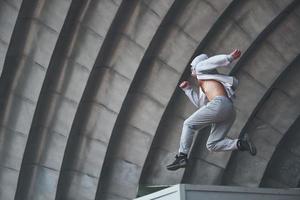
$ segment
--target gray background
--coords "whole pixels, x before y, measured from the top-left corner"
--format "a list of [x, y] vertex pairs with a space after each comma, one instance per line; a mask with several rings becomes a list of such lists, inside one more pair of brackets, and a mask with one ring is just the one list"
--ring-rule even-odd
[[[300, 1], [293, 0], [120, 0], [0, 0], [0, 200], [29, 200], [106, 199], [123, 200], [135, 198], [139, 185], [169, 185], [181, 183], [212, 185], [225, 185], [255, 187], [275, 187], [282, 188], [299, 187], [300, 173], [300, 103], [300, 55]], [[200, 130], [191, 154], [191, 165], [187, 169], [170, 172], [165, 169], [165, 165], [172, 161], [177, 150], [183, 122], [195, 109], [177, 86], [180, 81], [188, 78], [190, 60], [196, 55], [203, 52], [209, 55], [231, 52], [235, 48], [240, 48], [244, 54], [227, 68], [219, 69], [221, 73], [235, 75], [240, 83], [234, 103], [238, 117], [229, 133], [229, 137], [235, 138], [247, 132], [258, 147], [258, 154], [256, 158], [241, 152], [211, 153], [204, 148], [209, 129]]]

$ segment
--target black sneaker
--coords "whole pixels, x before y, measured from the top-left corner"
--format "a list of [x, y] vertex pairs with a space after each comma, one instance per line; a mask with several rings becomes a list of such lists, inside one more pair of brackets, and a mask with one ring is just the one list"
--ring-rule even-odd
[[186, 167], [188, 162], [187, 155], [188, 154], [180, 153], [178, 156], [178, 153], [175, 157], [175, 161], [171, 164], [167, 165], [167, 169], [172, 171], [176, 170], [180, 168], [184, 168]]
[[257, 152], [256, 149], [255, 145], [252, 143], [248, 135], [249, 134], [245, 134], [243, 138], [238, 140], [237, 144], [238, 148], [238, 150], [243, 151], [247, 151], [253, 156], [255, 156]]

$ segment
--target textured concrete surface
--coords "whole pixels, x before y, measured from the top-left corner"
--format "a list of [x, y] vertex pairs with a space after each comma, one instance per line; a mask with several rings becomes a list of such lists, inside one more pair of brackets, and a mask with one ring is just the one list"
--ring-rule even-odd
[[[253, 140], [258, 146], [258, 153], [257, 157], [261, 159], [254, 161], [260, 165], [255, 168], [251, 168], [248, 162], [251, 156], [239, 154], [234, 155], [238, 158], [234, 158], [239, 162], [238, 168], [232, 165], [237, 165], [231, 162], [232, 166], [228, 166], [225, 180], [229, 185], [232, 181], [236, 184], [258, 186], [260, 182], [266, 167], [277, 145], [299, 115], [300, 108], [296, 102], [299, 95], [299, 85], [296, 76], [299, 72], [298, 68], [299, 62], [299, 57], [297, 54], [290, 52], [293, 59], [291, 63], [286, 66], [282, 65], [285, 70], [281, 71], [274, 63], [270, 66], [274, 67], [273, 74], [275, 75], [269, 75], [273, 73], [268, 73], [270, 80], [273, 80], [272, 76], [276, 76], [277, 81], [272, 81], [273, 83], [269, 88], [263, 100], [269, 99], [259, 107], [255, 117], [252, 118], [253, 122], [250, 122], [252, 127], [245, 130], [247, 132], [252, 136]], [[291, 49], [296, 49], [300, 50], [300, 46], [297, 42], [297, 36], [293, 39], [289, 37]], [[275, 44], [277, 45], [278, 49], [276, 52], [283, 52], [286, 45], [281, 45], [279, 44], [287, 42], [283, 40], [277, 40]], [[285, 28], [288, 21], [294, 22], [294, 18], [298, 18], [298, 16], [293, 12], [285, 19]], [[272, 40], [278, 31], [279, 35], [284, 29], [280, 25], [278, 29], [274, 30], [270, 36]], [[257, 177], [255, 178], [251, 173], [260, 171], [260, 175], [256, 172]], [[265, 80], [268, 80], [268, 76], [264, 76], [264, 85], [266, 84]], [[268, 64], [266, 64], [260, 68], [268, 68]], [[234, 171], [238, 171], [241, 170], [236, 177]], [[271, 111], [275, 110], [278, 115], [274, 115]], [[265, 50], [270, 53], [263, 55], [271, 55], [270, 50]], [[293, 93], [286, 94], [288, 91], [293, 91]], [[261, 132], [263, 127], [268, 129]], [[277, 53], [276, 59], [281, 55]], [[255, 77], [259, 76], [258, 72]], [[279, 60], [276, 64], [280, 64]], [[249, 178], [244, 178], [245, 175]], [[259, 74], [266, 74], [262, 72]], [[292, 82], [294, 84], [287, 84]], [[280, 73], [276, 72], [280, 70]], [[249, 169], [249, 168], [253, 169], [253, 171]], [[276, 60], [275, 58], [271, 60]]]
[[275, 188], [281, 188], [298, 187], [300, 186], [299, 177], [299, 158], [300, 152], [298, 140], [299, 140], [299, 116], [294, 122], [290, 129], [286, 135], [286, 136], [279, 145], [277, 149], [273, 154], [271, 161], [270, 161], [262, 180], [260, 184], [261, 187], [269, 187], [271, 186]]
[[[229, 0], [193, 0], [189, 1], [173, 0], [32, 0], [0, 0], [0, 168], [0, 200], [21, 199], [79, 199], [134, 199], [139, 185], [190, 183], [212, 185], [239, 185], [259, 187], [299, 187], [299, 138], [297, 134], [299, 119], [299, 63], [300, 8], [298, 0], [253, 0], [249, 1]], [[165, 167], [173, 158], [177, 151], [183, 121], [196, 110], [177, 86], [180, 81], [189, 78], [189, 61], [197, 54], [204, 52], [210, 55], [229, 52], [234, 48], [240, 48], [243, 53], [241, 58], [226, 68], [218, 69], [221, 73], [234, 75], [241, 81], [234, 101], [237, 117], [228, 136], [235, 139], [247, 131], [258, 147], [258, 155], [254, 157], [235, 152], [211, 153], [206, 150], [205, 144], [209, 129], [200, 130], [190, 155], [191, 165], [185, 170], [169, 172]]]

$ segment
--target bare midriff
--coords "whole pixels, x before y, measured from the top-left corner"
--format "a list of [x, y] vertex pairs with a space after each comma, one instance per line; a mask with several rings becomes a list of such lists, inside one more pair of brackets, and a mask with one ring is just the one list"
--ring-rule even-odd
[[213, 80], [198, 80], [199, 85], [207, 97], [210, 102], [214, 97], [219, 96], [227, 96], [227, 94], [224, 87], [220, 82]]

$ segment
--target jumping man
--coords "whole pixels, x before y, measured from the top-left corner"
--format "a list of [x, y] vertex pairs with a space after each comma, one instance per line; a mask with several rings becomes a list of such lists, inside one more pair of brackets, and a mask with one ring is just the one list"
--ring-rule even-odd
[[211, 131], [206, 145], [208, 150], [213, 151], [230, 151], [234, 150], [247, 151], [252, 155], [256, 155], [256, 149], [247, 135], [242, 139], [234, 139], [226, 138], [227, 133], [235, 120], [235, 112], [232, 101], [238, 81], [235, 77], [218, 74], [215, 68], [229, 65], [234, 60], [239, 58], [241, 54], [240, 50], [236, 49], [228, 55], [217, 55], [209, 58], [204, 54], [195, 57], [191, 64], [191, 75], [197, 79], [199, 91], [195, 91], [188, 81], [183, 81], [179, 86], [185, 93], [189, 99], [198, 109], [197, 111], [184, 121], [180, 142], [180, 146], [178, 154], [175, 157], [175, 161], [166, 167], [169, 170], [175, 170], [186, 167], [188, 162], [188, 154], [193, 141], [194, 133], [199, 130], [211, 124]]

